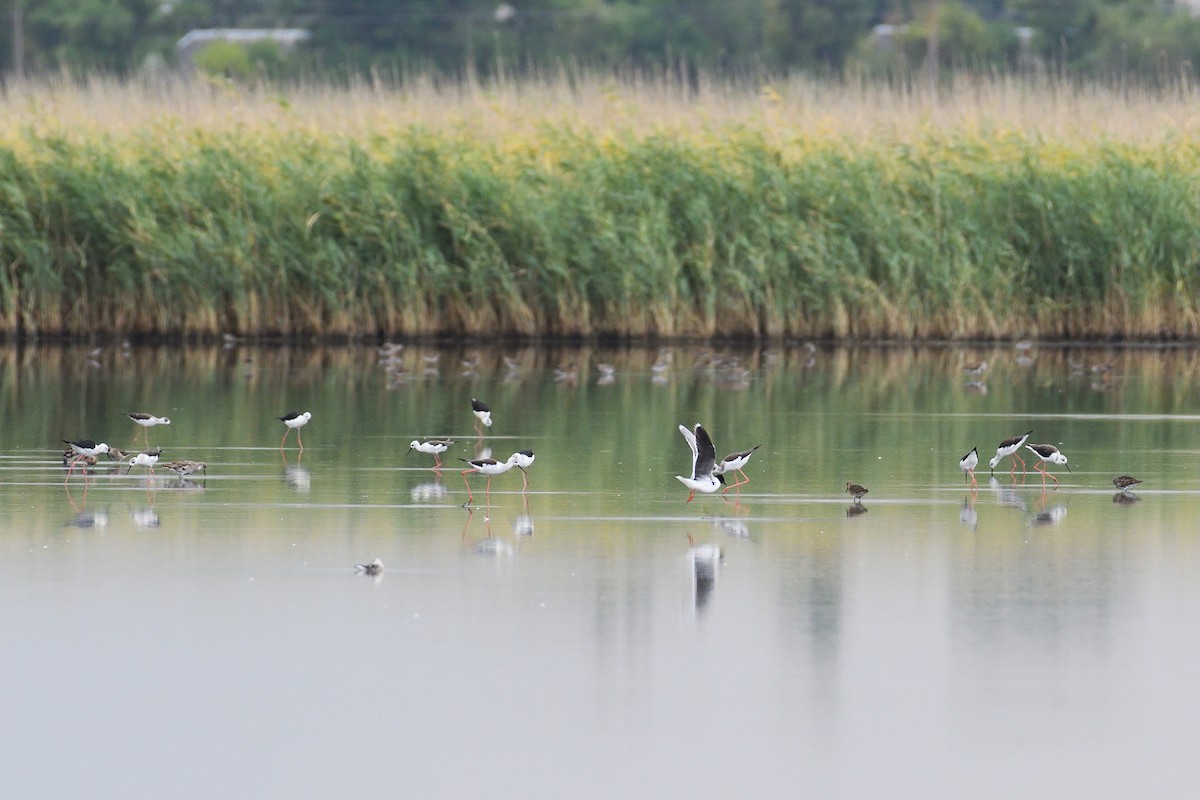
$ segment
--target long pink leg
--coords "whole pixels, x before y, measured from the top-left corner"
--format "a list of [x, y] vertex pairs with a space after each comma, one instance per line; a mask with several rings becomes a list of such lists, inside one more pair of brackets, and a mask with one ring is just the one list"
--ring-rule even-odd
[[469, 484], [466, 477], [468, 474], [476, 470], [463, 470], [461, 473], [464, 479], [464, 483], [468, 490], [468, 502], [473, 502], [473, 495], [471, 492]]

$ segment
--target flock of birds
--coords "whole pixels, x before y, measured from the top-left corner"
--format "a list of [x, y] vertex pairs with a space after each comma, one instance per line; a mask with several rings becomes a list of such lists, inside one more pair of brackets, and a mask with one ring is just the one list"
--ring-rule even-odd
[[[761, 445], [730, 453], [719, 459], [711, 437], [702, 424], [696, 422], [691, 429], [683, 425], [677, 426], [692, 454], [691, 473], [675, 476], [689, 491], [686, 502], [690, 503], [696, 494], [726, 493], [733, 488], [740, 496], [740, 488], [751, 481], [744, 469]], [[68, 465], [67, 481], [77, 466], [94, 467], [101, 456], [126, 464], [126, 475], [135, 467], [146, 467], [152, 475], [156, 465], [174, 473], [182, 479], [198, 472], [207, 473], [207, 465], [201, 461], [179, 460], [160, 463], [162, 448], [149, 448], [149, 429], [161, 425], [171, 425], [171, 419], [144, 412], [132, 412], [125, 415], [141, 427], [147, 449], [130, 452], [88, 439], [65, 440], [64, 464]], [[1051, 465], [1061, 465], [1070, 470], [1067, 456], [1055, 445], [1028, 443], [1033, 430], [1001, 441], [989, 463], [992, 473], [1005, 458], [1012, 458], [1010, 473], [1015, 480], [1017, 463], [1025, 472], [1026, 462], [1021, 456], [1022, 447], [1036, 457], [1035, 470], [1041, 473], [1043, 488], [1048, 478], [1058, 486], [1060, 480], [1046, 469]], [[528, 449], [514, 452], [505, 461], [489, 457], [459, 458], [467, 467], [460, 471], [468, 493], [467, 506], [475, 500], [467, 475], [474, 473], [487, 476], [485, 498], [490, 499], [491, 479], [515, 468], [523, 473], [523, 493], [529, 488], [528, 471], [535, 459], [534, 451]], [[447, 437], [411, 441], [409, 450], [435, 457], [434, 470], [443, 468], [442, 457], [456, 441]], [[286, 428], [280, 443], [281, 450], [294, 429], [299, 450], [304, 450], [301, 430], [313, 417], [306, 411], [288, 413], [277, 418]], [[980, 460], [977, 446], [973, 448], [957, 461], [972, 489], [977, 491], [978, 483], [975, 472]], [[492, 427], [491, 407], [475, 398], [471, 398], [476, 432], [482, 436], [482, 427]], [[860, 509], [862, 499], [870, 490], [860, 484], [847, 480], [844, 490], [851, 496], [854, 510]], [[1143, 481], [1128, 475], [1118, 475], [1111, 481], [1120, 493], [1127, 493]], [[373, 575], [381, 574], [384, 565], [377, 560], [356, 566], [359, 571]], [[964, 367], [968, 375], [979, 376], [987, 370], [987, 362], [981, 362]], [[719, 551], [702, 556], [694, 545], [695, 556], [705, 561], [720, 557]], [[602, 373], [611, 379], [611, 367], [603, 364]], [[727, 483], [726, 475], [736, 475], [734, 483]]]
[[[1049, 444], [1026, 444], [1034, 431], [1030, 430], [1023, 434], [1003, 440], [997, 447], [995, 455], [989, 460], [989, 467], [994, 475], [995, 469], [1004, 458], [1011, 456], [1013, 460], [1010, 472], [1015, 478], [1016, 463], [1020, 462], [1023, 472], [1026, 467], [1026, 463], [1019, 453], [1022, 446], [1037, 456], [1038, 462], [1033, 468], [1042, 474], [1042, 482], [1045, 487], [1047, 476], [1058, 486], [1059, 480], [1045, 469], [1048, 464], [1056, 464], [1064, 466], [1071, 472], [1067, 457], [1056, 446]], [[974, 489], [978, 485], [974, 472], [979, 462], [977, 447], [973, 448], [959, 460], [959, 466]], [[1134, 486], [1143, 483], [1140, 479], [1127, 475], [1118, 475], [1112, 479], [1112, 483], [1119, 491], [1128, 493]], [[847, 483], [847, 489], [858, 498], [867, 492], [863, 487]]]
[[[678, 480], [691, 490], [686, 502], [691, 502], [696, 492], [713, 493], [725, 486], [723, 493], [749, 482], [742, 469], [759, 446], [729, 454], [718, 462], [715, 447], [710, 436], [699, 422], [691, 430], [680, 424], [679, 429], [692, 452], [692, 470], [690, 476], [676, 476]], [[1038, 460], [1033, 469], [1041, 473], [1044, 488], [1048, 477], [1058, 486], [1060, 481], [1045, 468], [1050, 464], [1063, 465], [1070, 472], [1068, 457], [1052, 444], [1028, 444], [1031, 431], [1006, 439], [997, 446], [995, 454], [988, 463], [992, 473], [1004, 458], [1012, 457], [1010, 473], [1014, 479], [1017, 462], [1025, 472], [1026, 464], [1019, 452], [1022, 447], [1033, 453]], [[974, 490], [979, 486], [974, 472], [979, 463], [978, 447], [974, 447], [958, 460], [959, 466]], [[1112, 484], [1120, 491], [1126, 493], [1143, 481], [1128, 475], [1120, 475], [1113, 478]], [[853, 502], [858, 505], [869, 490], [860, 484], [847, 480], [844, 490], [850, 494]], [[726, 487], [724, 474], [736, 470], [744, 480]]]
[[[86, 469], [97, 464], [101, 456], [127, 464], [126, 475], [135, 467], [146, 467], [151, 475], [156, 465], [175, 473], [182, 479], [197, 472], [207, 473], [207, 464], [198, 461], [182, 460], [159, 463], [163, 449], [149, 447], [149, 428], [172, 423], [170, 419], [143, 412], [131, 412], [124, 415], [142, 428], [147, 449], [135, 452], [128, 452], [91, 439], [63, 440], [67, 447], [63, 454], [64, 463], [68, 468], [65, 483], [77, 467], [82, 467], [86, 478]], [[474, 473], [485, 474], [488, 478], [484, 497], [490, 497], [491, 478], [515, 468], [521, 470], [524, 478], [523, 491], [528, 489], [528, 471], [536, 457], [531, 448], [513, 453], [505, 462], [488, 457], [461, 460], [469, 466], [461, 472], [468, 492], [467, 504], [474, 501], [467, 475]], [[300, 450], [304, 449], [300, 430], [312, 419], [311, 411], [288, 413], [276, 418], [287, 427], [279, 445], [282, 450], [290, 433], [295, 430], [297, 444]], [[452, 438], [413, 440], [409, 450], [435, 456], [435, 470], [442, 467], [441, 455], [455, 442]], [[472, 397], [471, 404], [472, 412], [476, 419], [476, 431], [482, 434], [481, 426], [490, 427], [492, 423], [490, 406]]]

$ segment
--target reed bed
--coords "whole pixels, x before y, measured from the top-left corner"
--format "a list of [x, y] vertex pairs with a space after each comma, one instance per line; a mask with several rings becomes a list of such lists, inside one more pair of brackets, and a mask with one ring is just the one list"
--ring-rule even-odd
[[920, 87], [790, 81], [759, 85], [637, 77], [615, 79], [566, 72], [519, 81], [439, 83], [432, 78], [284, 89], [176, 83], [68, 82], [9, 86], [0, 119], [0, 331], [25, 335], [209, 336], [219, 334], [318, 336], [706, 337], [872, 339], [1196, 339], [1200, 332], [1197, 256], [1200, 245], [1200, 103], [1187, 82], [1153, 92], [981, 77], [962, 79], [935, 96]]

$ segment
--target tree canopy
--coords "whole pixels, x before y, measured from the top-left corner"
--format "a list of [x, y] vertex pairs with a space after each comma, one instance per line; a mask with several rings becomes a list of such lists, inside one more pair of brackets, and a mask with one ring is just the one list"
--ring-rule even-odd
[[368, 69], [522, 70], [568, 63], [604, 67], [685, 67], [728, 72], [804, 70], [836, 74], [848, 68], [863, 70], [913, 69], [926, 64], [933, 36], [941, 68], [1017, 69], [1037, 65], [1095, 75], [1150, 74], [1187, 69], [1200, 57], [1200, 22], [1187, 6], [1166, 0], [43, 0], [0, 0], [11, 36], [0, 39], [0, 64], [13, 71], [15, 41], [22, 40], [22, 71], [29, 73], [64, 70], [125, 72], [174, 62], [176, 40], [195, 28], [304, 28], [313, 36], [285, 59], [269, 48], [209, 57], [205, 63], [241, 63], [270, 69], [270, 74], [340, 74]]

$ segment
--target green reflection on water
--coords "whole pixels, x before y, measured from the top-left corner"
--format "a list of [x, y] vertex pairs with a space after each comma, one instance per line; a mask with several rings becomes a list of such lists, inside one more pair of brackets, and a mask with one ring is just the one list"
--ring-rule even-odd
[[[1019, 509], [1024, 525], [1064, 504], [1071, 511], [1047, 522], [1068, 527], [1132, 519], [1177, 525], [1194, 522], [1195, 497], [1154, 493], [1197, 491], [1193, 462], [1200, 451], [1195, 350], [1095, 350], [983, 348], [732, 349], [446, 348], [412, 344], [390, 360], [372, 347], [306, 349], [261, 347], [144, 349], [47, 347], [6, 350], [0, 362], [4, 481], [10, 514], [43, 506], [61, 511], [78, 505], [84, 488], [92, 505], [142, 492], [141, 503], [161, 509], [165, 496], [180, 509], [171, 514], [214, 529], [310, 525], [370, 515], [369, 527], [395, 529], [459, 526], [466, 494], [457, 466], [489, 445], [500, 460], [518, 448], [537, 452], [526, 496], [517, 471], [494, 479], [492, 503], [505, 514], [602, 520], [606, 529], [655, 531], [655, 519], [690, 521], [708, 514], [754, 522], [785, 535], [800, 525], [861, 524], [887, 533], [943, 522], [987, 531], [1002, 508]], [[136, 410], [171, 416], [175, 424], [149, 431], [165, 460], [185, 458], [208, 462], [208, 477], [195, 476], [186, 502], [161, 470], [157, 481], [109, 473], [86, 485], [76, 477], [65, 490], [57, 457], [60, 439], [88, 437], [132, 450], [142, 430], [122, 415]], [[691, 457], [675, 426], [703, 422], [722, 453], [758, 444], [740, 504], [710, 496], [685, 505], [686, 492], [672, 476], [689, 472]], [[1033, 428], [1032, 441], [1055, 443], [1069, 456], [1073, 475], [1056, 466], [1064, 488], [1042, 496], [1039, 476], [1030, 472], [1012, 499], [987, 486], [987, 462], [1000, 439]], [[301, 461], [292, 435], [284, 452], [278, 446], [285, 427], [274, 418], [289, 410], [313, 412]], [[440, 477], [431, 472], [432, 457], [407, 451], [412, 438], [456, 436]], [[1128, 472], [1146, 480], [1133, 507], [1111, 503], [1111, 477]], [[978, 445], [983, 489], [975, 500], [966, 493], [957, 458]], [[496, 422], [484, 439], [473, 433], [470, 397], [489, 402]], [[865, 513], [847, 520], [846, 480], [869, 486]], [[991, 366], [981, 379], [966, 375], [962, 365], [985, 357]], [[475, 475], [471, 484], [481, 505], [486, 477]], [[1007, 461], [997, 473], [1001, 488], [1011, 488]], [[596, 365], [612, 364], [611, 382]], [[279, 510], [301, 510], [300, 521]]]

